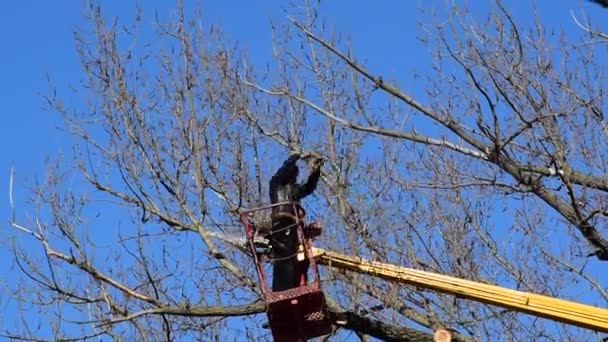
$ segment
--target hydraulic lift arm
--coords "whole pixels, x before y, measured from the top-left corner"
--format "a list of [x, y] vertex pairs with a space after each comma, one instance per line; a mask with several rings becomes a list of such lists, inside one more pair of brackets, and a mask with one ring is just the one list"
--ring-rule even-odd
[[509, 309], [597, 331], [608, 332], [608, 309], [600, 308], [546, 296], [508, 289], [502, 287], [471, 281], [449, 276], [397, 266], [390, 264], [366, 260], [318, 248], [313, 248], [313, 253], [318, 263], [324, 265], [335, 268], [369, 275], [391, 281], [423, 288]]
[[[391, 281], [431, 290], [471, 300], [537, 316], [601, 332], [608, 332], [608, 309], [596, 307], [542, 295], [509, 289], [497, 286], [429, 272], [368, 260], [318, 248], [313, 248], [313, 254], [318, 264], [338, 269], [361, 273]], [[242, 238], [231, 237], [224, 234], [212, 234], [215, 236], [246, 251], [245, 242]], [[260, 245], [265, 245], [265, 241], [259, 240]], [[298, 258], [304, 258], [301, 252]]]

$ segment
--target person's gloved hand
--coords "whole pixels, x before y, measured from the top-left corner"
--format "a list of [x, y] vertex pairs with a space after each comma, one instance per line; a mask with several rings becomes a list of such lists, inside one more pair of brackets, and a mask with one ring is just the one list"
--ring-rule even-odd
[[308, 153], [303, 153], [300, 155], [300, 159], [306, 160], [313, 170], [318, 169], [321, 167], [324, 161], [324, 158], [320, 155], [314, 152], [306, 152]]
[[312, 168], [315, 169], [320, 169], [323, 164], [324, 160], [324, 158], [318, 156], [314, 158], [312, 162]]

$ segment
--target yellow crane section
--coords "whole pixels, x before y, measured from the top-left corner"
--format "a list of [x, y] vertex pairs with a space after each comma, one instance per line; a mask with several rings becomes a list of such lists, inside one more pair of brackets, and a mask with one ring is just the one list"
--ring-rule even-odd
[[369, 275], [387, 280], [423, 288], [509, 309], [581, 327], [603, 332], [608, 332], [608, 309], [604, 309], [547, 296], [524, 292], [439, 274], [358, 258], [318, 248], [313, 248], [313, 254], [319, 264], [335, 268]]

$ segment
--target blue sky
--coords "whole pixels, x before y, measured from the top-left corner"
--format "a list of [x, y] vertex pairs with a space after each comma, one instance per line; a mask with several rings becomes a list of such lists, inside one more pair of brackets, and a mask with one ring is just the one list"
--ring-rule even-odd
[[[0, 175], [7, 179], [11, 166], [15, 167], [19, 181], [40, 174], [46, 157], [69, 147], [70, 142], [56, 127], [61, 124], [57, 114], [43, 110], [45, 103], [43, 95], [51, 92], [47, 76], [60, 94], [69, 95], [69, 86], [77, 86], [81, 77], [79, 61], [74, 49], [73, 31], [85, 25], [83, 15], [85, 6], [79, 1], [62, 2], [30, 1], [3, 2], [0, 8], [0, 40], [4, 44], [0, 57], [0, 103], [4, 123], [1, 127], [0, 146], [2, 158], [0, 162]], [[352, 40], [354, 54], [365, 59], [373, 70], [382, 74], [392, 75], [405, 81], [402, 85], [406, 90], [413, 87], [406, 78], [414, 69], [423, 70], [428, 59], [426, 52], [415, 40], [418, 19], [416, 9], [421, 1], [385, 1], [372, 6], [365, 2], [335, 1], [324, 6], [328, 21]], [[205, 2], [203, 8], [205, 21], [221, 25], [230, 38], [245, 46], [256, 61], [263, 62], [271, 55], [269, 17], [281, 17], [283, 4], [280, 0], [255, 2], [231, 0]], [[606, 19], [608, 10], [582, 0], [559, 1], [543, 0], [536, 3], [542, 21], [550, 25], [560, 26], [568, 32], [579, 31], [568, 14], [571, 9], [579, 13], [583, 9], [596, 23]], [[103, 7], [107, 14], [124, 19], [132, 18], [134, 5], [128, 1], [105, 3]], [[141, 5], [148, 17], [156, 11], [162, 16], [174, 5], [169, 1], [144, 1]], [[519, 20], [532, 20], [528, 14], [522, 15], [521, 10], [529, 11], [526, 3], [519, 1], [506, 1], [507, 6], [515, 10]], [[6, 194], [7, 181], [0, 182], [0, 192]], [[64, 96], [70, 102], [77, 103], [80, 99]], [[5, 213], [6, 207], [1, 205], [0, 213]], [[3, 204], [8, 199], [3, 195]]]
[[[24, 186], [37, 177], [43, 177], [45, 159], [70, 150], [71, 138], [61, 130], [61, 121], [57, 113], [46, 111], [43, 96], [51, 91], [51, 84], [68, 104], [80, 104], [81, 99], [71, 95], [70, 87], [77, 87], [83, 74], [74, 48], [73, 31], [85, 26], [83, 1], [6, 1], [0, 4], [0, 41], [2, 45], [0, 56], [0, 111], [4, 120], [0, 128], [0, 198], [0, 240], [6, 237], [7, 221], [11, 216], [8, 200], [8, 186], [11, 167], [16, 170], [14, 200], [24, 208]], [[424, 71], [428, 66], [428, 54], [416, 40], [419, 18], [416, 9], [420, 4], [431, 3], [441, 6], [446, 1], [383, 1], [371, 6], [371, 2], [341, 0], [322, 5], [328, 22], [352, 41], [354, 55], [367, 62], [371, 70], [399, 79], [404, 90], [416, 92], [416, 87], [410, 76], [413, 70]], [[271, 56], [271, 38], [268, 18], [281, 18], [283, 1], [208, 1], [203, 4], [203, 22], [221, 25], [231, 40], [235, 40], [248, 50], [254, 61], [261, 64]], [[570, 33], [581, 32], [570, 17], [570, 10], [580, 14], [583, 10], [595, 23], [608, 22], [608, 10], [582, 0], [537, 0], [538, 13], [542, 22], [550, 26], [559, 27]], [[133, 16], [134, 4], [128, 1], [104, 2], [103, 9], [109, 16], [127, 20]], [[150, 25], [155, 11], [162, 17], [168, 15], [172, 1], [141, 1], [146, 23]], [[514, 11], [519, 22], [533, 21], [526, 1], [512, 0], [506, 1], [506, 6]], [[0, 261], [6, 257], [5, 251], [0, 251]], [[190, 6], [193, 2], [185, 1]]]

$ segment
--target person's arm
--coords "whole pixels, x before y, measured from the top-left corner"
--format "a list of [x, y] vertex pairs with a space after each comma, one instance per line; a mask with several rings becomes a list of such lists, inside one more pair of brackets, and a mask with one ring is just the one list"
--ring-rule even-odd
[[297, 199], [298, 200], [307, 196], [313, 193], [317, 186], [320, 176], [320, 171], [322, 160], [318, 159], [314, 163], [312, 171], [308, 178], [307, 182], [303, 184], [298, 186], [298, 190]]

